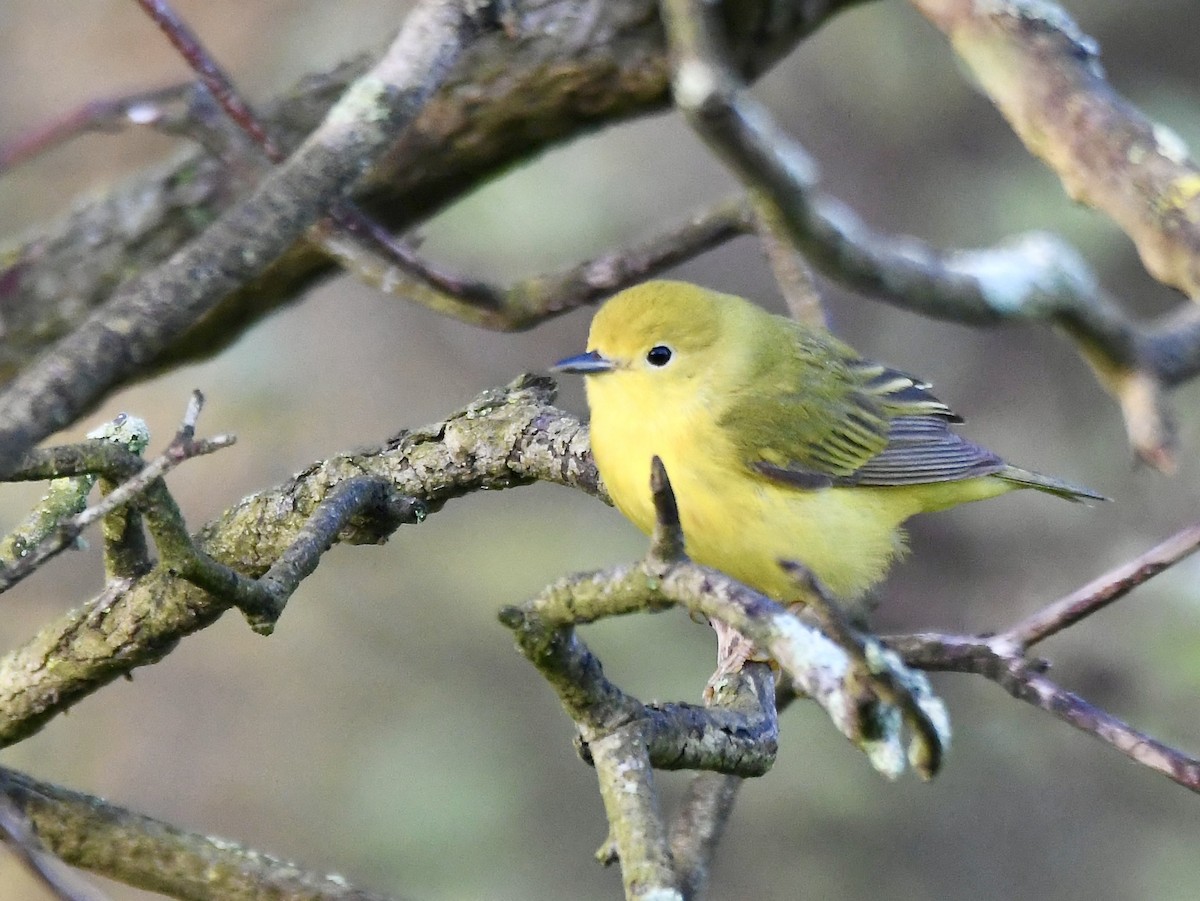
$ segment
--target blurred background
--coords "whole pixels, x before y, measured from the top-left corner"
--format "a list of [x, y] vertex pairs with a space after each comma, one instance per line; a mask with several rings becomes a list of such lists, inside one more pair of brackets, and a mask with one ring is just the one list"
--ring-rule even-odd
[[[614, 510], [567, 490], [538, 486], [462, 499], [380, 548], [337, 548], [298, 592], [271, 639], [254, 636], [236, 614], [186, 641], [162, 662], [85, 700], [0, 761], [191, 829], [222, 836], [406, 899], [618, 898], [620, 878], [591, 859], [606, 830], [593, 774], [572, 752], [570, 723], [495, 618], [499, 606], [523, 601], [560, 574], [638, 558], [646, 543]], [[788, 711], [775, 770], [745, 787], [713, 873], [712, 899], [1018, 899], [1194, 899], [1200, 799], [975, 676], [937, 676], [957, 732], [947, 768], [933, 783], [883, 781], [813, 708]], [[1040, 327], [973, 330], [920, 319], [822, 283], [834, 329], [866, 354], [923, 375], [968, 422], [965, 433], [1016, 462], [1104, 491], [1116, 502], [1089, 509], [1026, 492], [913, 523], [911, 556], [884, 586], [882, 629], [995, 630], [1149, 547], [1199, 515], [1200, 383], [1179, 389], [1180, 471], [1170, 478], [1134, 466], [1118, 412], [1065, 340]], [[904, 3], [869, 4], [836, 18], [755, 89], [822, 165], [825, 186], [875, 226], [949, 246], [983, 246], [1028, 229], [1056, 230], [1083, 251], [1107, 288], [1140, 316], [1185, 302], [1144, 275], [1130, 242], [1103, 217], [1074, 205], [965, 80], [940, 36]], [[339, 278], [251, 332], [221, 357], [125, 392], [61, 438], [69, 441], [123, 409], [147, 418], [161, 448], [197, 386], [210, 398], [199, 431], [237, 433], [237, 447], [187, 464], [168, 479], [192, 527], [315, 460], [442, 417], [485, 389], [584, 348], [586, 310], [518, 336], [481, 332]], [[663, 114], [586, 138], [505, 175], [427, 226], [427, 255], [482, 278], [507, 279], [566, 264], [671, 222], [736, 187], [675, 114]], [[1200, 751], [1200, 561], [1184, 564], [1042, 648], [1066, 686], [1166, 742]], [[185, 68], [133, 3], [102, 0], [67, 5], [0, 0], [0, 141], [82, 103], [187, 78]], [[395, 29], [407, 4], [380, 0], [177, 1], [179, 8], [254, 102], [377, 42]], [[1200, 12], [1192, 0], [1078, 0], [1065, 5], [1100, 43], [1111, 82], [1143, 110], [1200, 146]], [[171, 140], [148, 132], [84, 137], [0, 179], [5, 242], [173, 151]], [[584, 632], [615, 680], [644, 699], [698, 700], [714, 659], [711, 632], [679, 613], [605, 623]], [[0, 646], [7, 650], [100, 587], [100, 564], [93, 550], [57, 562], [4, 599]], [[741, 239], [672, 273], [783, 308], [755, 241]], [[0, 853], [0, 899], [47, 897]], [[39, 495], [37, 487], [5, 487], [0, 515], [7, 529]], [[583, 414], [582, 388], [565, 383], [561, 404]], [[686, 777], [667, 773], [661, 781], [673, 803]], [[152, 896], [103, 882], [115, 900]]]

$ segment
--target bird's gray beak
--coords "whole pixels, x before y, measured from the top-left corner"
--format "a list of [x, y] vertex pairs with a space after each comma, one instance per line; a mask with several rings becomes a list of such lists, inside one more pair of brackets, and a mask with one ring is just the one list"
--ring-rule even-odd
[[596, 351], [588, 351], [559, 361], [551, 367], [551, 371], [567, 373], [588, 375], [612, 371], [615, 367], [614, 362], [606, 358]]

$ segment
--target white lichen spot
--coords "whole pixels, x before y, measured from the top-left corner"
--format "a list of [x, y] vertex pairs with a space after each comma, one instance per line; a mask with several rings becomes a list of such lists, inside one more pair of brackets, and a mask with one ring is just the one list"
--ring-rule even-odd
[[380, 121], [388, 116], [383, 101], [387, 94], [388, 85], [384, 80], [372, 75], [365, 75], [351, 85], [351, 86], [329, 112], [320, 130], [324, 132], [331, 129], [337, 131], [345, 129], [362, 123]]
[[131, 123], [138, 125], [146, 125], [154, 123], [160, 120], [162, 116], [161, 109], [159, 106], [149, 103], [137, 103], [129, 107], [126, 112], [126, 116]]
[[1178, 165], [1183, 165], [1189, 163], [1190, 154], [1188, 146], [1182, 137], [1172, 129], [1165, 125], [1156, 122], [1152, 127], [1152, 131], [1158, 152], [1167, 160]]
[[847, 670], [849, 661], [846, 652], [822, 633], [805, 625], [789, 613], [780, 613], [773, 618], [772, 627], [780, 636], [780, 646], [773, 646], [771, 650], [783, 665], [790, 670], [795, 666], [792, 675], [803, 681], [805, 671], [820, 670], [837, 678], [841, 678]]
[[[890, 671], [900, 684], [909, 692], [936, 732], [938, 742], [944, 750], [949, 748], [951, 740], [951, 727], [948, 712], [942, 700], [934, 693], [928, 678], [924, 672], [907, 667], [896, 653], [874, 640], [868, 640], [865, 646], [868, 663], [875, 672]], [[916, 751], [915, 746], [910, 749], [910, 755]]]
[[953, 255], [947, 264], [947, 269], [975, 279], [988, 308], [1001, 316], [1012, 317], [1030, 314], [1053, 307], [1063, 293], [1087, 296], [1096, 292], [1096, 281], [1084, 261], [1075, 251], [1053, 236], [1045, 233], [1030, 233], [1004, 245], [984, 250], [961, 252]]
[[710, 66], [696, 60], [686, 59], [679, 65], [673, 83], [675, 97], [677, 104], [685, 109], [698, 109], [718, 92], [718, 82]]
[[639, 901], [682, 901], [682, 896], [679, 891], [667, 888], [653, 888], [638, 895]]
[[881, 730], [879, 739], [863, 742], [862, 748], [873, 768], [888, 779], [894, 780], [903, 774], [907, 766], [907, 756], [901, 740], [901, 725], [899, 711], [895, 708], [880, 709], [878, 725]]
[[134, 453], [141, 453], [149, 443], [150, 433], [147, 423], [141, 418], [122, 413], [113, 419], [88, 432], [86, 438], [107, 440], [126, 447]]

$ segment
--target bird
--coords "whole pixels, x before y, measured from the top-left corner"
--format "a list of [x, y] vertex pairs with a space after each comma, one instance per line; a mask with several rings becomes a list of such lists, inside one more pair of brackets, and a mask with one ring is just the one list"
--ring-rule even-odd
[[720, 571], [780, 602], [800, 601], [795, 575], [779, 564], [784, 560], [802, 564], [856, 621], [869, 609], [869, 594], [906, 549], [903, 525], [910, 517], [1029, 488], [1074, 501], [1107, 500], [1101, 494], [1010, 464], [951, 429], [963, 420], [933, 394], [929, 384], [898, 369], [866, 359], [826, 330], [773, 314], [746, 299], [680, 281], [651, 280], [608, 298], [592, 319], [586, 351], [557, 362], [554, 371], [584, 375], [594, 461], [615, 507], [649, 535], [656, 524], [650, 484], [653, 457], [661, 459], [675, 494], [688, 558]]

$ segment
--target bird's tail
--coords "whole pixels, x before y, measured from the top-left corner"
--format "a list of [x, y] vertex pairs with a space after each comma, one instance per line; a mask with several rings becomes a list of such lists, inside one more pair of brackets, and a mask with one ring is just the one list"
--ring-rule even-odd
[[1007, 465], [1003, 470], [996, 473], [995, 477], [1014, 483], [1019, 486], [1037, 489], [1074, 502], [1099, 501], [1107, 501], [1111, 499], [1087, 488], [1080, 487], [1049, 476]]

